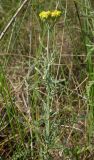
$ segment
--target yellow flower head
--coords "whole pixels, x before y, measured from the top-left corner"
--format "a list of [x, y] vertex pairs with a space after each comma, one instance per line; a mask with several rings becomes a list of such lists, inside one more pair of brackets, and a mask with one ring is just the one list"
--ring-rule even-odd
[[51, 14], [51, 12], [49, 11], [42, 11], [39, 15], [40, 19], [43, 21], [47, 19]]
[[56, 18], [61, 16], [61, 11], [57, 10], [53, 10], [55, 11], [51, 12], [51, 17], [55, 18], [56, 16]]

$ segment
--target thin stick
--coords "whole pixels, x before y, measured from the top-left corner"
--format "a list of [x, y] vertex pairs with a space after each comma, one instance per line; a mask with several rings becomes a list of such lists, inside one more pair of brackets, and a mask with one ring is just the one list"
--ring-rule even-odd
[[24, 0], [23, 2], [16, 12], [7, 25], [1, 33], [0, 36], [0, 41], [2, 39], [11, 25], [19, 13], [22, 9], [23, 7], [29, 0]]

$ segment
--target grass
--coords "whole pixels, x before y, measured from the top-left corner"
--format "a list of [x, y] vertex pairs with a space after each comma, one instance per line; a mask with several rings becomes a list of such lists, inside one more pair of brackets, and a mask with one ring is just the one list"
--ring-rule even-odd
[[[38, 0], [32, 1], [28, 0], [26, 4], [19, 10], [24, 1], [17, 1], [13, 0], [12, 2], [8, 0], [4, 1], [0, 0], [0, 34], [4, 33], [0, 41], [0, 156], [1, 160], [52, 160], [93, 160], [94, 152], [94, 107], [94, 75], [93, 71], [94, 33], [94, 4], [93, 0], [58, 0], [56, 1], [52, 0], [48, 1], [44, 0]], [[56, 20], [50, 19], [46, 21], [42, 22], [39, 17], [39, 13], [44, 10], [54, 10], [57, 9], [62, 11], [62, 15]], [[9, 25], [8, 29], [3, 33], [4, 28]], [[14, 16], [18, 11], [20, 12]]]

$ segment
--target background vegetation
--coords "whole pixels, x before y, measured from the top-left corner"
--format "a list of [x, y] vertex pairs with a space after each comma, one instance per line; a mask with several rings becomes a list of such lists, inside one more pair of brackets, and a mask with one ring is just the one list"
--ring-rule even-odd
[[[0, 159], [3, 160], [74, 160], [94, 160], [94, 71], [93, 67], [94, 39], [94, 1], [92, 0], [29, 0], [21, 7], [24, 1], [20, 0], [0, 0]], [[56, 8], [62, 12], [62, 16], [55, 21], [48, 22], [48, 20], [42, 23], [39, 17], [39, 13], [44, 10], [55, 10]], [[15, 13], [20, 9], [19, 13], [14, 17]], [[50, 25], [50, 29], [48, 28], [48, 24]], [[9, 25], [8, 29], [5, 28]]]

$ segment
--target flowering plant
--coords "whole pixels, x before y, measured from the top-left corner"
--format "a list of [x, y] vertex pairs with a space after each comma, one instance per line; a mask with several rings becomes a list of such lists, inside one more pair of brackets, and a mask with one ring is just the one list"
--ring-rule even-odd
[[48, 19], [49, 18], [57, 18], [61, 16], [62, 12], [59, 10], [56, 10], [52, 11], [43, 11], [39, 13], [39, 16], [42, 21], [44, 21]]

